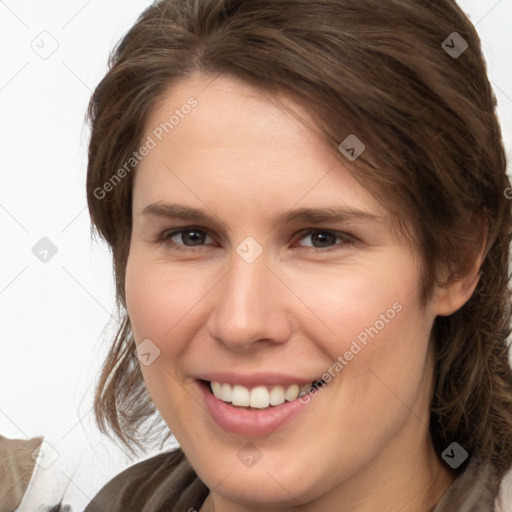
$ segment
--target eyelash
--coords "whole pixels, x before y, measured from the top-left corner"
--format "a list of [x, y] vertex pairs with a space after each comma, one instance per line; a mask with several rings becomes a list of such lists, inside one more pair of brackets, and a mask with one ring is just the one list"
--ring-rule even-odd
[[[188, 251], [197, 252], [201, 251], [204, 245], [194, 246], [187, 246], [170, 241], [170, 238], [178, 234], [190, 231], [195, 231], [204, 233], [208, 236], [210, 236], [207, 230], [191, 226], [171, 231], [163, 231], [158, 237], [157, 242], [173, 245], [175, 250], [184, 252]], [[315, 229], [311, 228], [300, 232], [300, 240], [314, 233], [325, 233], [332, 234], [343, 241], [343, 247], [349, 245], [354, 245], [356, 238], [347, 233], [322, 229]], [[328, 253], [343, 249], [337, 245], [335, 246], [325, 248], [307, 247], [302, 248], [307, 249], [314, 253]], [[186, 250], [182, 248], [186, 246]]]

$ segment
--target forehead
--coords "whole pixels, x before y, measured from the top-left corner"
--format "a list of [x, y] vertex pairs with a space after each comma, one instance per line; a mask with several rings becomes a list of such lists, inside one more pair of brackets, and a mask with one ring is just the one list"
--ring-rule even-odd
[[[138, 166], [136, 177], [135, 202], [141, 194], [146, 202], [165, 199], [163, 195], [172, 195], [174, 199], [187, 197], [199, 205], [198, 199], [229, 199], [235, 209], [262, 215], [264, 211], [290, 207], [300, 202], [303, 207], [322, 204], [351, 206], [371, 210], [379, 216], [386, 212], [370, 193], [356, 181], [347, 167], [318, 135], [276, 102], [275, 98], [232, 77], [195, 75], [180, 82], [168, 90], [155, 104], [146, 120], [144, 140], [152, 139], [154, 147]], [[306, 109], [295, 100], [281, 95], [279, 101], [310, 122]]]
[[219, 151], [234, 150], [250, 153], [253, 147], [266, 144], [270, 150], [277, 148], [281, 151], [291, 150], [297, 156], [313, 150], [315, 146], [323, 146], [322, 142], [313, 132], [306, 130], [305, 126], [276, 103], [281, 102], [309, 121], [307, 110], [300, 102], [282, 94], [278, 98], [261, 89], [257, 89], [238, 79], [227, 75], [215, 76], [196, 74], [179, 82], [171, 87], [160, 97], [151, 110], [146, 121], [145, 132], [153, 135], [158, 139], [179, 149], [184, 145]]

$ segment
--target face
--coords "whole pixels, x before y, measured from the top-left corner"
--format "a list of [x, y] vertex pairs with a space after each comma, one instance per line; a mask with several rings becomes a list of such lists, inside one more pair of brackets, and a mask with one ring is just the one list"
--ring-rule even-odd
[[[268, 96], [232, 78], [195, 75], [174, 87], [154, 108], [147, 121], [144, 141], [149, 149], [136, 171], [133, 193], [133, 228], [126, 274], [127, 307], [136, 343], [146, 355], [140, 366], [156, 406], [199, 475], [221, 504], [259, 504], [267, 509], [314, 502], [328, 504], [341, 495], [346, 503], [364, 499], [363, 486], [394, 468], [404, 468], [406, 478], [413, 481], [429, 449], [428, 423], [432, 372], [428, 340], [438, 305], [434, 299], [425, 309], [419, 305], [420, 268], [418, 259], [393, 233], [388, 212], [349, 172], [343, 159]], [[302, 106], [285, 97], [287, 104], [305, 116]], [[297, 398], [320, 378], [325, 384]]]

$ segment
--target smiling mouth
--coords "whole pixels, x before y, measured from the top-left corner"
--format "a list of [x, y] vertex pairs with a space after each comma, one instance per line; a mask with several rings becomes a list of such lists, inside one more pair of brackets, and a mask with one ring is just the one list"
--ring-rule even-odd
[[214, 381], [199, 380], [203, 386], [207, 387], [208, 391], [218, 399], [236, 408], [250, 410], [261, 410], [279, 406], [286, 402], [290, 402], [302, 397], [313, 391], [323, 388], [327, 383], [321, 379], [303, 385], [293, 384], [285, 386], [277, 385], [261, 385], [250, 388], [237, 384], [233, 385]]

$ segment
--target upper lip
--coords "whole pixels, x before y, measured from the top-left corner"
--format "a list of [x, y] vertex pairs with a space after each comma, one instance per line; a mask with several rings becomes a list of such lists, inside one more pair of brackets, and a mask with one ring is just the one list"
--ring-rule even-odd
[[309, 379], [292, 375], [282, 374], [271, 372], [247, 373], [242, 373], [223, 371], [217, 371], [213, 372], [207, 372], [194, 376], [198, 379], [208, 381], [214, 381], [222, 383], [227, 383], [233, 385], [238, 384], [247, 387], [254, 387], [267, 384], [274, 385], [289, 385], [296, 384], [300, 385], [307, 384], [320, 380], [320, 377], [313, 377]]

